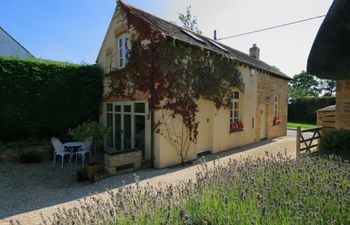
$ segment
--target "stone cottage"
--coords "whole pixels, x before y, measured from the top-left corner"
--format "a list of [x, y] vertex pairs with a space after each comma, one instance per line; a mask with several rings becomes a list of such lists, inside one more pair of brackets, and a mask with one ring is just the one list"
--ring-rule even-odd
[[[201, 153], [208, 152], [216, 153], [222, 151], [260, 141], [286, 135], [287, 125], [287, 97], [289, 77], [276, 68], [260, 60], [260, 50], [255, 44], [250, 50], [250, 54], [246, 54], [201, 35], [190, 31], [122, 2], [118, 1], [117, 6], [98, 55], [97, 62], [104, 69], [105, 75], [114, 71], [117, 78], [121, 74], [128, 62], [128, 54], [133, 47], [132, 40], [139, 35], [133, 28], [124, 13], [126, 13], [135, 20], [152, 28], [152, 34], [158, 34], [167, 38], [175, 45], [180, 44], [192, 48], [202, 49], [206, 51], [234, 59], [244, 84], [244, 91], [233, 87], [230, 107], [216, 107], [214, 102], [203, 98], [197, 99], [198, 109], [195, 117], [198, 127], [198, 132], [196, 140], [191, 140], [186, 151], [186, 161], [194, 159]], [[100, 120], [114, 131], [106, 138], [105, 143], [106, 147], [121, 152], [139, 148], [143, 153], [143, 160], [151, 162], [154, 167], [163, 168], [181, 163], [182, 159], [175, 146], [176, 141], [170, 139], [182, 131], [183, 123], [174, 116], [170, 116], [167, 111], [166, 123], [170, 126], [166, 128], [162, 127], [157, 132], [153, 125], [162, 119], [164, 112], [160, 110], [149, 110], [150, 94], [139, 92], [129, 98], [112, 96], [109, 81], [106, 75], [105, 82], [104, 99]], [[143, 44], [153, 44], [156, 48], [158, 43], [152, 43], [152, 40], [145, 40]]]

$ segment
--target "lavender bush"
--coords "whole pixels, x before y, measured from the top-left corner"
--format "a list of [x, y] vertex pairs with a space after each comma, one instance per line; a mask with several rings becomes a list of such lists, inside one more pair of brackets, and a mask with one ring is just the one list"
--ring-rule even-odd
[[336, 158], [326, 158], [305, 156], [297, 160], [278, 156], [269, 158], [249, 159], [242, 161], [230, 160], [227, 164], [215, 162], [212, 168], [206, 162], [200, 165], [195, 179], [172, 186], [155, 186], [140, 183], [137, 176], [135, 185], [126, 186], [115, 191], [109, 191], [108, 196], [95, 197], [81, 201], [80, 207], [67, 210], [59, 209], [51, 220], [41, 222], [45, 224], [92, 224], [105, 224], [109, 225], [124, 224], [259, 224], [350, 224], [350, 164], [346, 161], [342, 161]]

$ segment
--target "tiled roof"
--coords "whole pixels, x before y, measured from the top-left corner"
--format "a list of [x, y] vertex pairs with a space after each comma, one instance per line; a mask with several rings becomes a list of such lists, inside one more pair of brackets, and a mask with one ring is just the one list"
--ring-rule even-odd
[[173, 38], [178, 41], [193, 46], [195, 46], [225, 55], [235, 59], [239, 62], [244, 63], [256, 68], [270, 73], [273, 75], [281, 78], [290, 80], [291, 78], [285, 74], [281, 72], [278, 68], [271, 66], [264, 62], [232, 48], [228, 46], [218, 43], [220, 45], [229, 51], [227, 52], [211, 43], [210, 41], [215, 41], [211, 39], [188, 30], [185, 31], [190, 32], [198, 37], [204, 41], [198, 41], [193, 38], [189, 35], [185, 33], [183, 28], [175, 24], [162, 19], [144, 11], [143, 11], [121, 1], [117, 2], [126, 10], [130, 10], [130, 12], [142, 18], [150, 24], [156, 29], [160, 32], [169, 37]]

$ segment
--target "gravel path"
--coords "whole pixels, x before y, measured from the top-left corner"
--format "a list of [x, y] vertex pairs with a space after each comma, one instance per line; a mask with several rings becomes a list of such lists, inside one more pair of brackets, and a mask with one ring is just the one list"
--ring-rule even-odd
[[[72, 167], [58, 168], [54, 171], [50, 170], [47, 162], [36, 165], [23, 165], [15, 163], [0, 163], [0, 219], [0, 225], [9, 224], [9, 220], [17, 220], [26, 225], [39, 224], [41, 220], [41, 213], [46, 219], [58, 207], [70, 208], [78, 205], [77, 200], [95, 194], [106, 195], [106, 189], [116, 189], [124, 184], [132, 184], [134, 181], [134, 174], [132, 173], [108, 178], [92, 184], [78, 184], [75, 180], [75, 172], [77, 168]], [[227, 162], [230, 158], [239, 159], [255, 156], [265, 156], [267, 151], [269, 154], [286, 153], [292, 157], [295, 157], [295, 137], [283, 137], [278, 139], [269, 140], [223, 152], [206, 156], [208, 162], [208, 166], [212, 166], [212, 160], [220, 158], [220, 162]], [[135, 172], [141, 178], [141, 183], [148, 183], [156, 185], [160, 185], [175, 184], [183, 180], [194, 179], [197, 168], [196, 164], [200, 163], [200, 160], [195, 160], [191, 166], [181, 167], [181, 166], [159, 170], [155, 169], [145, 169]]]

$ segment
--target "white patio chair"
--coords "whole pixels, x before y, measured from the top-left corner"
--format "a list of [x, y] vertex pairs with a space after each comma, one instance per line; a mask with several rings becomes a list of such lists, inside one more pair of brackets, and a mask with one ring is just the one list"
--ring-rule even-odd
[[61, 161], [61, 168], [63, 168], [64, 160], [65, 155], [69, 155], [71, 158], [71, 153], [67, 151], [66, 152], [64, 146], [57, 137], [52, 137], [51, 140], [51, 142], [54, 148], [54, 154], [52, 163], [51, 164], [53, 168], [56, 164], [57, 156], [60, 156], [62, 160]]
[[89, 138], [83, 142], [82, 141], [82, 145], [80, 149], [76, 152], [75, 151], [76, 157], [75, 164], [76, 166], [78, 156], [80, 156], [81, 157], [83, 166], [84, 166], [85, 162], [85, 155], [88, 154], [89, 154], [90, 162], [91, 160], [91, 147], [93, 139], [91, 136], [90, 138]]

